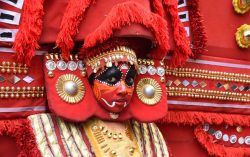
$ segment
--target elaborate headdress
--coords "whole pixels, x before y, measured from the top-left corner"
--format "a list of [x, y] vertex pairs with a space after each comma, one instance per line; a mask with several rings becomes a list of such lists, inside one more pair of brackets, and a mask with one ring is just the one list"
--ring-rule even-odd
[[[50, 43], [56, 40], [57, 48], [61, 49], [61, 54], [47, 54], [45, 62], [46, 68], [45, 72], [46, 88], [48, 96], [48, 101], [51, 111], [69, 120], [78, 121], [82, 121], [91, 116], [97, 116], [104, 119], [110, 119], [109, 113], [100, 107], [97, 103], [92, 92], [91, 87], [86, 76], [96, 72], [100, 69], [113, 63], [125, 61], [136, 66], [139, 73], [135, 81], [135, 91], [131, 103], [119, 116], [117, 120], [122, 120], [130, 118], [134, 118], [140, 121], [152, 121], [163, 117], [167, 111], [167, 102], [165, 84], [165, 74], [164, 59], [167, 53], [172, 50], [173, 54], [172, 65], [178, 65], [185, 61], [191, 53], [190, 46], [186, 36], [185, 30], [180, 22], [177, 10], [177, 2], [169, 0], [162, 3], [159, 1], [136, 1], [130, 0], [118, 1], [107, 1], [101, 0], [97, 2], [90, 0], [81, 1], [71, 0], [66, 4], [58, 0], [54, 4], [45, 5], [45, 9], [44, 24], [40, 42], [45, 43]], [[17, 51], [17, 58], [21, 61], [29, 61], [38, 42], [36, 37], [42, 29], [38, 24], [31, 28], [25, 28], [25, 22], [17, 35], [14, 47]], [[71, 54], [75, 42], [84, 40], [80, 55], [75, 55]], [[28, 22], [30, 18], [36, 18], [41, 19], [42, 12], [39, 13], [39, 8], [33, 8], [38, 11], [35, 17], [29, 16], [25, 17]], [[29, 34], [29, 38], [21, 39], [22, 35], [27, 31], [33, 32], [36, 29], [40, 29], [34, 33]], [[56, 13], [59, 16], [55, 19], [51, 10], [65, 12], [64, 14]], [[32, 44], [28, 48], [21, 45]], [[63, 9], [53, 9], [50, 7], [59, 7]], [[54, 23], [61, 23], [60, 27]], [[139, 50], [135, 47], [142, 47]], [[26, 12], [31, 11], [27, 8]], [[30, 38], [34, 40], [25, 40]]]

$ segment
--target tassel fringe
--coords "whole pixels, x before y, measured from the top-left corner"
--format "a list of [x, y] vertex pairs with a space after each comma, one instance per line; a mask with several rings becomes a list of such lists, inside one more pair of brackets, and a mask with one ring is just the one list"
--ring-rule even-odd
[[69, 58], [70, 52], [73, 48], [74, 47], [74, 43], [73, 39], [76, 34], [77, 34], [78, 30], [78, 28], [82, 20], [83, 20], [84, 14], [92, 2], [92, 0], [80, 0], [82, 1], [76, 0], [70, 0], [69, 2], [62, 21], [60, 31], [57, 37], [56, 42], [57, 46], [61, 49], [62, 53], [62, 57], [66, 60], [70, 59]]
[[175, 44], [175, 48], [173, 53], [172, 62], [172, 66], [175, 67], [181, 65], [186, 62], [186, 61], [192, 54], [189, 41], [187, 37], [187, 35], [182, 23], [180, 21], [178, 13], [177, 5], [177, 1], [173, 0], [164, 0], [164, 4], [165, 6], [166, 12], [170, 14], [171, 22], [172, 22], [173, 32]]
[[42, 30], [42, 19], [44, 14], [43, 9], [43, 4], [44, 0], [26, 0], [24, 3], [24, 7], [22, 15], [22, 21], [14, 43], [13, 47], [16, 52], [16, 57], [18, 62], [25, 63], [29, 65], [32, 58], [35, 54], [35, 50], [39, 48], [38, 40], [39, 40]]
[[200, 13], [199, 6], [199, 0], [195, 0], [193, 1], [187, 1], [188, 5], [188, 9], [189, 13], [190, 22], [192, 33], [192, 47], [193, 57], [196, 58], [197, 58], [199, 54], [203, 53], [206, 49], [207, 41], [207, 37], [205, 32], [205, 28], [202, 22], [202, 17]]
[[8, 120], [0, 121], [0, 136], [10, 136], [14, 138], [15, 138], [16, 144], [19, 150], [19, 154], [18, 157], [41, 157], [40, 151], [39, 151], [37, 147], [35, 138], [31, 128], [30, 125], [29, 121], [25, 119], [21, 119], [17, 120]]
[[149, 13], [146, 11], [138, 4], [134, 2], [126, 2], [128, 3], [123, 3], [116, 6], [112, 8], [112, 9], [103, 23], [92, 33], [86, 37], [85, 42], [83, 49], [87, 49], [95, 46], [100, 43], [102, 43], [111, 37], [114, 31], [123, 27], [121, 26], [129, 25], [132, 23], [136, 23], [144, 25], [147, 28], [153, 33], [156, 40], [156, 44], [158, 44], [161, 51], [157, 51], [157, 53], [152, 57], [159, 58], [164, 58], [169, 48], [168, 39], [167, 29], [167, 25], [166, 21], [162, 19], [163, 18], [156, 14]]
[[168, 111], [167, 115], [162, 119], [159, 121], [157, 122], [162, 124], [171, 123], [189, 125], [197, 125], [206, 123], [211, 124], [218, 125], [223, 124], [227, 124], [230, 126], [240, 125], [241, 126], [250, 126], [250, 116], [246, 115], [229, 114], [217, 113], [200, 112], [182, 111]]

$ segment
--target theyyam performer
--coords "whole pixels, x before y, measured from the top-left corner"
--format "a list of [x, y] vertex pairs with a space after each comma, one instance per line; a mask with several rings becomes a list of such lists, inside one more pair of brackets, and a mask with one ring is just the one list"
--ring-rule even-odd
[[105, 156], [112, 157], [152, 157], [169, 157], [169, 151], [163, 136], [158, 128], [153, 122], [159, 120], [167, 114], [167, 103], [165, 69], [165, 58], [167, 54], [172, 54], [171, 60], [167, 61], [172, 67], [183, 64], [191, 53], [190, 47], [186, 32], [178, 16], [177, 1], [169, 0], [163, 2], [156, 0], [148, 1], [123, 0], [119, 1], [111, 0], [46, 0], [0, 0], [0, 38], [1, 52], [0, 97], [1, 113], [0, 130], [1, 156], [58, 157], [68, 156], [77, 157]]

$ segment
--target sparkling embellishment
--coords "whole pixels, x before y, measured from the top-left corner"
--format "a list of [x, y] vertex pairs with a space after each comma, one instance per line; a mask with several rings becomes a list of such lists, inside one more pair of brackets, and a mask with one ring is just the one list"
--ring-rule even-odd
[[245, 143], [246, 145], [250, 145], [250, 136], [246, 136], [245, 139]]
[[30, 82], [31, 84], [34, 80], [35, 79], [30, 76], [27, 76], [22, 79], [25, 81], [25, 82], [30, 84]]
[[231, 135], [230, 138], [230, 143], [234, 144], [235, 143], [237, 142], [237, 136], [235, 135]]
[[192, 82], [192, 86], [194, 87], [198, 86], [198, 82], [195, 80], [193, 81]]
[[147, 67], [144, 65], [140, 65], [139, 70], [140, 74], [145, 74], [147, 71]]
[[247, 86], [243, 89], [246, 91], [248, 91], [250, 88], [250, 86]]
[[155, 67], [151, 66], [148, 66], [148, 72], [151, 76], [152, 75], [156, 74], [157, 71]]
[[119, 114], [115, 113], [110, 113], [110, 118], [113, 119], [117, 119], [119, 116]]
[[246, 136], [245, 139], [245, 143], [246, 145], [250, 145], [250, 136]]
[[241, 91], [243, 91], [245, 87], [244, 86], [240, 86], [239, 89]]
[[208, 130], [208, 132], [210, 135], [214, 135], [215, 133], [215, 129], [211, 128]]
[[244, 129], [240, 126], [237, 126], [236, 129], [237, 132], [241, 133], [243, 130]]
[[76, 63], [73, 61], [69, 61], [68, 64], [68, 69], [71, 71], [75, 71], [77, 68], [77, 63]]
[[236, 90], [239, 88], [235, 85], [234, 85], [230, 88], [235, 91]]
[[160, 76], [164, 76], [165, 74], [165, 69], [162, 67], [157, 67], [157, 74]]
[[166, 82], [166, 86], [169, 87], [172, 85], [173, 81], [169, 80]]
[[59, 60], [57, 63], [57, 68], [62, 71], [67, 69], [67, 65], [63, 60]]
[[226, 134], [224, 134], [223, 137], [223, 141], [227, 142], [228, 140], [229, 142], [229, 136]]
[[223, 133], [219, 130], [215, 132], [215, 138], [219, 140], [220, 139], [221, 139], [223, 134], [221, 134]]
[[203, 126], [203, 130], [207, 132], [209, 129], [209, 124], [204, 124]]
[[185, 80], [181, 83], [186, 87], [190, 84], [189, 81]]
[[45, 66], [46, 64], [46, 68], [51, 71], [55, 70], [56, 68], [56, 63], [52, 60], [47, 60]]
[[21, 79], [15, 75], [12, 76], [8, 79], [12, 84], [14, 84], [18, 83]]
[[0, 82], [4, 82], [5, 81], [4, 77], [0, 75]]
[[229, 84], [224, 84], [223, 86], [225, 90], [229, 90], [230, 88]]
[[217, 88], [221, 88], [222, 86], [222, 85], [219, 81], [216, 85]]
[[84, 70], [85, 68], [85, 66], [82, 60], [81, 60], [77, 62], [78, 68], [80, 70]]
[[202, 88], [206, 87], [208, 85], [203, 81], [199, 83]]
[[239, 145], [240, 144], [244, 144], [245, 141], [243, 137], [240, 137], [238, 140]]
[[178, 79], [174, 81], [174, 83], [177, 87], [178, 86], [181, 84], [180, 79], [179, 81]]

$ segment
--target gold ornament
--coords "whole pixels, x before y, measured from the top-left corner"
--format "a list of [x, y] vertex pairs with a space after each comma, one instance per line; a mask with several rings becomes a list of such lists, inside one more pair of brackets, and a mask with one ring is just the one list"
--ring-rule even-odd
[[233, 3], [234, 9], [237, 13], [242, 14], [243, 14], [250, 10], [250, 0], [233, 0]]
[[82, 81], [76, 76], [72, 74], [66, 74], [61, 76], [60, 76], [57, 81], [56, 85], [56, 89], [59, 96], [65, 101], [69, 103], [77, 103], [83, 99], [85, 92], [85, 88]]
[[235, 33], [237, 44], [242, 48], [248, 48], [250, 45], [250, 25], [245, 24], [241, 26], [237, 29], [236, 35]]
[[162, 91], [160, 86], [158, 82], [153, 79], [149, 78], [142, 78], [137, 85], [136, 90], [138, 96], [140, 100], [144, 103], [148, 105], [154, 105], [160, 101], [162, 95]]

